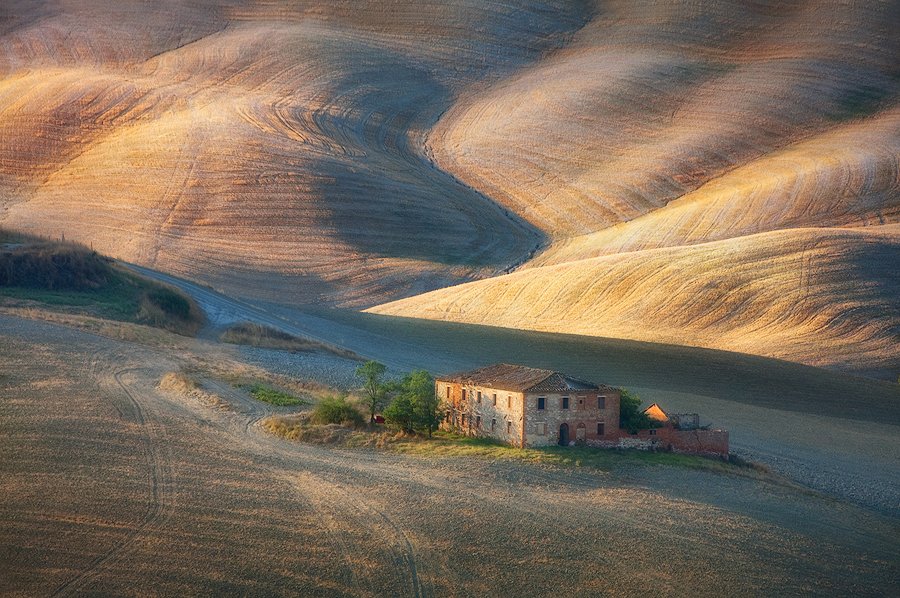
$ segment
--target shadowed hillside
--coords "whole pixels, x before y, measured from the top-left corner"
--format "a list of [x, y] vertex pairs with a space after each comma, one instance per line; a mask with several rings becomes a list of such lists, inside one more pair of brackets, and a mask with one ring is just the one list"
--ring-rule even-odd
[[[773, 2], [692, 2], [653, 0], [601, 3], [595, 15], [566, 48], [487, 89], [462, 98], [439, 124], [429, 141], [438, 163], [557, 237], [594, 231], [641, 216], [733, 169], [798, 140], [827, 130], [845, 120], [867, 116], [896, 100], [900, 86], [897, 79], [900, 42], [893, 31], [900, 15], [897, 2], [842, 3], [800, 2], [791, 10]], [[880, 130], [898, 134], [895, 121], [883, 124]]]
[[748, 352], [896, 378], [899, 367], [900, 314], [897, 242], [900, 217], [900, 70], [900, 42], [892, 31], [900, 16], [897, 2], [850, 3], [686, 2], [602, 2], [593, 17], [563, 49], [495, 84], [463, 96], [436, 126], [427, 143], [438, 164], [543, 230], [553, 242], [517, 274], [455, 287], [373, 308], [374, 312], [539, 330], [649, 340]]
[[[443, 4], [302, 6], [288, 10], [271, 3], [148, 7], [142, 2], [120, 4], [108, 11], [86, 2], [58, 8], [23, 4], [10, 11], [0, 49], [0, 152], [6, 225], [31, 231], [66, 234], [121, 258], [206, 280], [234, 291], [294, 302], [372, 303], [495, 272], [519, 260], [540, 242], [541, 233], [432, 166], [420, 151], [423, 135], [450, 103], [457, 88], [506, 72], [553, 45], [581, 23], [583, 9], [540, 4], [522, 9]], [[473, 36], [481, 21], [492, 25]]]
[[375, 313], [493, 325], [533, 330], [560, 332], [708, 347], [770, 356], [821, 366], [842, 367], [883, 376], [890, 375], [898, 365], [896, 340], [900, 334], [900, 277], [895, 266], [900, 260], [900, 225], [859, 229], [802, 229], [774, 232], [692, 246], [633, 252], [523, 270], [510, 275], [445, 289], [374, 308]]
[[[280, 303], [375, 307], [375, 311], [534, 329], [663, 341], [751, 352], [897, 377], [897, 275], [883, 264], [895, 263], [900, 209], [900, 53], [900, 2], [628, 1], [431, 2], [372, 0], [364, 2], [110, 2], [17, 0], [0, 5], [0, 225], [85, 242], [107, 254], [214, 285], [236, 295]], [[510, 278], [495, 276], [525, 266]]]

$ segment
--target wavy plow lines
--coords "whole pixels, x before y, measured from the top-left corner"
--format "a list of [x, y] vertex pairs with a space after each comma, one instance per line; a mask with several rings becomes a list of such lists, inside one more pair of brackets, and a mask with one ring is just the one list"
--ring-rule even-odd
[[810, 364], [886, 372], [897, 366], [896, 340], [900, 327], [900, 308], [895, 301], [900, 291], [900, 279], [891, 265], [900, 259], [897, 225], [859, 229], [798, 229], [768, 233], [686, 247], [640, 251], [523, 270], [508, 276], [462, 285], [372, 308], [372, 312], [394, 315], [707, 347], [778, 357]]
[[633, 2], [606, 6], [564, 49], [489, 88], [462, 97], [442, 119], [429, 139], [437, 163], [474, 187], [484, 191], [549, 234], [559, 238], [592, 232], [645, 214], [731, 170], [799, 140], [826, 131], [842, 121], [867, 116], [891, 104], [900, 94], [894, 73], [897, 44], [889, 29], [891, 3], [806, 5], [796, 12], [772, 17], [744, 3]]
[[[146, 459], [149, 491], [146, 511], [138, 525], [130, 529], [120, 541], [89, 563], [87, 567], [76, 576], [62, 584], [53, 592], [53, 596], [64, 596], [76, 594], [90, 586], [93, 579], [135, 550], [141, 539], [153, 533], [163, 525], [171, 514], [174, 506], [173, 491], [174, 482], [168, 458], [165, 454], [166, 450], [165, 431], [143, 407], [132, 391], [123, 380], [123, 376], [145, 371], [139, 368], [117, 370], [112, 374], [112, 378], [118, 386], [127, 402], [126, 406], [127, 416], [143, 433], [141, 448]], [[91, 368], [96, 368], [98, 362], [95, 355]]]
[[844, 125], [826, 133], [798, 143], [747, 164], [705, 184], [697, 190], [635, 220], [598, 232], [560, 241], [528, 265], [539, 266], [632, 251], [694, 244], [785, 228], [877, 225], [900, 221], [900, 109], [893, 108], [868, 119]]
[[[373, 44], [359, 33], [340, 31], [322, 23], [242, 24], [161, 54], [132, 72], [94, 82], [98, 95], [127, 78], [156, 88], [170, 108], [157, 113], [149, 106], [142, 117], [85, 140], [65, 162], [48, 164], [48, 177], [4, 218], [8, 226], [67, 235], [120, 258], [211, 281], [222, 280], [231, 292], [259, 292], [271, 299], [300, 303], [329, 302], [370, 305], [382, 299], [466, 280], [504, 267], [536, 244], [540, 234], [432, 166], [417, 146], [423, 132], [448, 103], [449, 89], [435, 82], [434, 73], [388, 47], [385, 39]], [[102, 117], [72, 105], [76, 115], [62, 120], [93, 123]], [[22, 174], [33, 160], [27, 156], [9, 168], [14, 175]], [[115, 104], [104, 109], [109, 113], [130, 114], [136, 110]]]

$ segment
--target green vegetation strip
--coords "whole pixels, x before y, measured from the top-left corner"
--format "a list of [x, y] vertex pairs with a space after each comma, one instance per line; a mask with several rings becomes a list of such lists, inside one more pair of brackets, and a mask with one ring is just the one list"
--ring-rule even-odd
[[4, 299], [7, 305], [32, 307], [35, 303], [52, 311], [92, 316], [107, 319], [145, 324], [187, 336], [194, 336], [204, 322], [202, 311], [191, 299], [178, 290], [139, 276], [117, 264], [112, 260], [76, 243], [44, 240], [15, 234], [0, 229], [0, 280], [0, 299]]
[[495, 459], [509, 459], [571, 467], [588, 467], [606, 471], [625, 465], [663, 465], [724, 472], [751, 467], [703, 457], [664, 452], [629, 450], [600, 449], [585, 447], [563, 447], [517, 448], [484, 438], [469, 437], [439, 430], [431, 440], [416, 436], [402, 438], [388, 446], [392, 449], [402, 453], [432, 457], [473, 457]]
[[253, 398], [276, 406], [292, 406], [309, 405], [308, 401], [290, 394], [261, 384], [254, 384], [247, 389]]

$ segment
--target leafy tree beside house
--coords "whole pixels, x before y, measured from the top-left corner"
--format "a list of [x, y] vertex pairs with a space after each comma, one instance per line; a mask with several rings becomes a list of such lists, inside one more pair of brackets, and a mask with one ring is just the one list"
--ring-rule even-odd
[[363, 379], [364, 403], [370, 414], [370, 423], [375, 422], [375, 414], [387, 404], [388, 392], [388, 388], [383, 381], [386, 370], [386, 366], [376, 361], [370, 360], [356, 368], [356, 376]]
[[397, 393], [383, 413], [388, 424], [409, 433], [418, 432], [425, 432], [430, 437], [439, 424], [441, 417], [441, 408], [440, 401], [435, 394], [433, 377], [426, 370], [416, 370], [404, 377], [397, 387]]
[[626, 389], [622, 389], [620, 403], [620, 415], [619, 428], [628, 430], [631, 434], [637, 432], [638, 430], [659, 427], [659, 423], [654, 421], [641, 410], [641, 400], [638, 396], [633, 394]]

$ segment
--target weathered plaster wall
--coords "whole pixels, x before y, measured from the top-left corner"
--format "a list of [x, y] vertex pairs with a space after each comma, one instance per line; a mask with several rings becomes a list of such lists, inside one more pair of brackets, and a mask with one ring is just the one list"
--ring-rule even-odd
[[[449, 408], [449, 418], [442, 424], [443, 428], [469, 435], [491, 437], [516, 446], [522, 446], [523, 438], [523, 393], [472, 385], [464, 385], [438, 380], [435, 386], [439, 397], [446, 402]], [[462, 390], [466, 391], [464, 400]]]

